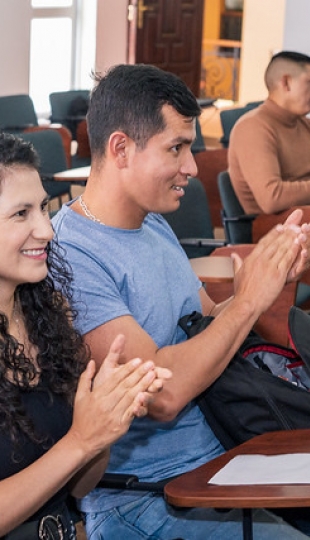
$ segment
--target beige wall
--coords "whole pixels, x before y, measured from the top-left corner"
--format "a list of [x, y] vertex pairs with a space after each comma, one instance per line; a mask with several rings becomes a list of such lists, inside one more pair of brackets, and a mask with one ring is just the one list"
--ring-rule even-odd
[[245, 103], [266, 98], [266, 89], [264, 83], [264, 71], [273, 53], [283, 48], [283, 43], [286, 0], [244, 0], [244, 10], [242, 40], [242, 49], [239, 92], [239, 102]]
[[24, 22], [29, 20], [31, 11], [30, 0], [0, 0], [0, 71], [1, 75], [0, 82], [0, 95], [6, 95], [20, 93], [28, 93], [29, 87], [29, 63], [30, 41], [30, 26]]
[[96, 70], [102, 72], [111, 66], [120, 63], [125, 63], [127, 54], [127, 10], [128, 0], [97, 0], [97, 38], [96, 61]]

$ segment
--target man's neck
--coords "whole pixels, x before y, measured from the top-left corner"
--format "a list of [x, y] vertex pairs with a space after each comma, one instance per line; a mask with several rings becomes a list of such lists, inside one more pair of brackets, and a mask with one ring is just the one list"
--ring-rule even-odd
[[86, 188], [81, 198], [76, 201], [72, 204], [71, 209], [81, 215], [95, 222], [95, 221], [104, 225], [116, 228], [125, 229], [140, 229], [146, 214], [141, 212], [141, 210], [129, 202], [125, 196], [112, 187], [96, 182], [93, 184], [91, 178], [88, 179]]

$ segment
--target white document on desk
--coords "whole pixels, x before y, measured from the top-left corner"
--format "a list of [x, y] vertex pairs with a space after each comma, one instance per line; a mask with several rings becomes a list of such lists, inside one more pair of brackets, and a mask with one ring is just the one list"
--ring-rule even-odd
[[209, 480], [209, 483], [220, 485], [246, 485], [269, 484], [310, 484], [310, 453], [290, 453], [292, 454], [268, 455], [255, 454], [251, 455], [240, 455], [233, 458], [219, 471]]

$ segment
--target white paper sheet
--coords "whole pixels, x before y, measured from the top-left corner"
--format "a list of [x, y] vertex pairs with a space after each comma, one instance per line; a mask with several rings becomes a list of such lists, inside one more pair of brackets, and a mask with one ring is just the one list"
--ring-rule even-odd
[[208, 481], [210, 483], [220, 485], [240, 485], [263, 484], [310, 484], [310, 453], [295, 453], [293, 454], [283, 454], [272, 456], [258, 454], [248, 455], [241, 455], [234, 458]]

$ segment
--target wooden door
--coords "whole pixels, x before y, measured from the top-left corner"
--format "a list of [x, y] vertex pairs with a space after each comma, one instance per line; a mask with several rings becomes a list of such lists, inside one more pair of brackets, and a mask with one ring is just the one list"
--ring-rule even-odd
[[129, 27], [128, 62], [133, 63], [145, 63], [155, 65], [163, 69], [174, 73], [181, 77], [198, 98], [199, 96], [201, 64], [202, 33], [204, 0], [130, 0], [128, 9], [129, 17]]

